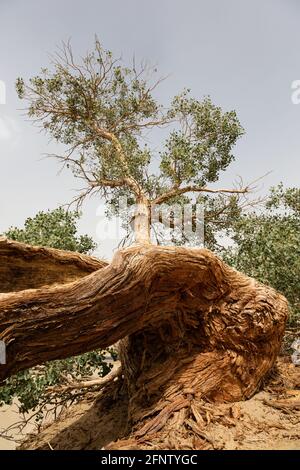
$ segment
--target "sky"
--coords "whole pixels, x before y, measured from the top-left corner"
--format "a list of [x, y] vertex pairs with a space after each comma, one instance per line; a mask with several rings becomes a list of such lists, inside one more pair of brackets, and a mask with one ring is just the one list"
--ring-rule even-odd
[[[26, 218], [33, 216], [40, 210], [52, 209], [71, 201], [79, 187], [78, 183], [68, 171], [58, 174], [58, 162], [44, 156], [56, 150], [56, 146], [29, 121], [22, 109], [23, 103], [18, 100], [14, 86], [17, 77], [29, 78], [49, 64], [49, 57], [62, 42], [70, 38], [74, 52], [82, 55], [91, 48], [96, 33], [105, 48], [129, 62], [135, 54], [136, 61], [144, 60], [157, 66], [160, 75], [169, 77], [161, 85], [156, 95], [165, 105], [176, 94], [185, 88], [190, 88], [194, 97], [200, 99], [209, 94], [214, 102], [225, 110], [235, 109], [246, 132], [235, 148], [236, 160], [221, 178], [219, 184], [228, 187], [240, 175], [247, 184], [271, 171], [260, 183], [260, 191], [265, 194], [269, 187], [282, 181], [286, 186], [299, 186], [300, 154], [300, 105], [292, 101], [292, 83], [300, 79], [300, 2], [296, 0], [169, 0], [112, 0], [108, 2], [101, 0], [0, 0], [0, 234], [12, 225], [21, 226]], [[90, 234], [99, 244], [97, 255], [109, 259], [116, 245], [103, 234], [105, 222], [98, 211], [102, 201], [92, 199], [84, 204], [80, 232]], [[1, 99], [1, 84], [6, 86], [5, 105]]]

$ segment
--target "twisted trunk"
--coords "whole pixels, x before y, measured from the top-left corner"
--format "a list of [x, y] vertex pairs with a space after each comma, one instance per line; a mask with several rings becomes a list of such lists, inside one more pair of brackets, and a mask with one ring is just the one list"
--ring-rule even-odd
[[199, 416], [197, 410], [202, 400], [221, 401], [233, 401], [247, 399], [258, 389], [264, 376], [272, 367], [279, 351], [287, 317], [286, 299], [271, 288], [260, 284], [229, 267], [208, 250], [153, 246], [149, 245], [131, 247], [117, 252], [111, 264], [107, 265], [97, 260], [66, 252], [31, 247], [1, 239], [0, 244], [0, 288], [4, 294], [0, 294], [0, 339], [5, 342], [7, 349], [7, 364], [0, 366], [0, 381], [21, 370], [49, 360], [63, 358], [113, 344], [119, 340], [126, 395], [128, 399], [128, 417], [127, 438], [114, 446], [131, 446], [133, 441], [137, 444], [150, 438], [164, 442], [175, 422], [196, 436]]

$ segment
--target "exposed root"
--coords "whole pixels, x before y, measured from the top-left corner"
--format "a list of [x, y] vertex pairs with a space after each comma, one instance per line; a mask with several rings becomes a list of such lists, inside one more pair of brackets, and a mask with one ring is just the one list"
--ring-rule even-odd
[[[117, 449], [121, 450], [138, 449], [196, 449], [200, 450], [217, 449], [295, 449], [300, 447], [300, 413], [298, 406], [286, 407], [270, 406], [270, 403], [295, 403], [299, 400], [300, 388], [282, 390], [279, 397], [276, 381], [269, 380], [268, 391], [262, 391], [249, 400], [228, 404], [216, 404], [201, 400], [191, 399], [188, 403], [181, 402], [182, 408], [171, 413], [167, 412], [169, 417], [162, 427], [160, 427], [161, 420], [150, 419], [147, 432], [145, 434], [145, 422], [131, 429], [128, 422], [128, 402], [121, 380], [109, 384], [99, 393], [74, 405], [61, 416], [59, 420], [44, 429], [36, 436], [32, 436], [24, 442], [21, 449], [49, 449], [49, 442], [53, 449]], [[300, 377], [300, 370], [291, 364], [287, 364], [280, 360], [277, 368], [290, 375], [289, 386], [297, 387]]]

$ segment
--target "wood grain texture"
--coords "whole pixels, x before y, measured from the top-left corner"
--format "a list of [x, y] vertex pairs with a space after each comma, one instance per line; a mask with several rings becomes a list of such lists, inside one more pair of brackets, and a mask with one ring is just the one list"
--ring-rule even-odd
[[[23, 281], [8, 278], [11, 270], [4, 268], [7, 261], [12, 267], [14, 258], [24, 259], [29, 267], [31, 289], [0, 294], [0, 337], [7, 345], [7, 365], [0, 365], [0, 381], [21, 370], [50, 360], [64, 358], [111, 345], [120, 340], [120, 355], [128, 399], [128, 425], [137, 441], [166, 430], [169, 422], [183, 409], [191, 409], [191, 403], [204, 399], [217, 402], [243, 400], [253, 395], [274, 363], [279, 352], [288, 314], [287, 300], [270, 287], [265, 286], [229, 267], [208, 250], [178, 247], [160, 247], [148, 245], [134, 246], [118, 251], [109, 265], [97, 260], [72, 253], [22, 246], [15, 242], [0, 241], [1, 279], [5, 286], [26, 286], [25, 264], [20, 261]], [[37, 266], [38, 277], [33, 276]]]
[[8, 239], [4, 237], [0, 237], [0, 293], [17, 291], [40, 287], [53, 284], [60, 284], [73, 281], [86, 275], [107, 265], [107, 263], [86, 255], [77, 253], [49, 248], [39, 247], [34, 247]]
[[[157, 332], [167, 322], [170, 327], [175, 323], [174, 338], [180, 333], [180, 315], [184, 315], [183, 329], [192, 329], [196, 343], [209, 342], [211, 348], [221, 351], [231, 350], [253, 352], [277, 350], [282, 335], [287, 314], [286, 300], [271, 288], [262, 285], [228, 267], [212, 253], [206, 250], [168, 247], [133, 247], [118, 251], [111, 264], [90, 274], [82, 271], [95, 269], [97, 261], [71, 253], [20, 246], [16, 243], [6, 243], [6, 257], [12, 249], [12, 260], [17, 247], [25, 256], [31, 252], [33, 265], [45, 263], [45, 278], [47, 284], [48, 264], [58, 260], [66, 267], [65, 282], [69, 279], [68, 267], [76, 258], [79, 279], [74, 282], [36, 289], [8, 293], [0, 295], [0, 337], [7, 343], [8, 365], [1, 367], [1, 376], [39, 363], [49, 359], [55, 359], [99, 347], [105, 347], [130, 334], [152, 328]], [[35, 280], [40, 286], [42, 276]], [[0, 260], [4, 251], [0, 250]]]

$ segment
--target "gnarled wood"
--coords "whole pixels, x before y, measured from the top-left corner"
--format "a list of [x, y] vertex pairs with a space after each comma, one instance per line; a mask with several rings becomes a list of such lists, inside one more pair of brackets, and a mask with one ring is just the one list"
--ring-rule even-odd
[[[273, 365], [279, 351], [288, 313], [286, 300], [282, 295], [229, 267], [208, 250], [177, 247], [135, 246], [117, 252], [111, 264], [106, 266], [100, 261], [65, 252], [33, 248], [2, 240], [2, 251], [0, 246], [0, 261], [3, 253], [5, 262], [13, 260], [16, 252], [22, 260], [23, 253], [32, 273], [35, 265], [40, 269], [38, 279], [30, 275], [30, 290], [0, 294], [0, 338], [7, 344], [7, 365], [0, 365], [0, 381], [16, 372], [49, 360], [67, 357], [98, 348], [104, 348], [120, 340], [120, 353], [128, 398], [128, 425], [137, 441], [165, 430], [173, 415], [183, 409], [191, 410], [191, 403], [197, 403], [204, 398], [214, 401], [234, 401], [250, 397], [258, 388], [263, 378]], [[50, 278], [46, 270], [52, 264], [67, 268], [64, 276], [58, 268], [56, 279], [52, 270]], [[41, 273], [45, 262], [45, 285], [52, 281], [55, 285], [34, 289], [42, 285]], [[7, 278], [4, 284], [19, 287], [26, 284]], [[75, 272], [67, 270], [76, 261], [77, 280], [68, 282]], [[24, 269], [25, 261], [19, 265]]]
[[1, 237], [0, 238], [0, 293], [17, 291], [40, 287], [53, 284], [61, 284], [73, 281], [86, 275], [107, 265], [107, 263], [91, 257], [77, 253], [48, 248], [31, 246]]

